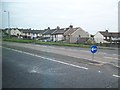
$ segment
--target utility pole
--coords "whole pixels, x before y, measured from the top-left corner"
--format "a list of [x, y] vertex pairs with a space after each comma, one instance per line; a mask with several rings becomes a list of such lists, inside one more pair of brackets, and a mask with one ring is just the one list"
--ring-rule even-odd
[[3, 11], [6, 12], [8, 16], [8, 33], [10, 39], [10, 12], [5, 10]]

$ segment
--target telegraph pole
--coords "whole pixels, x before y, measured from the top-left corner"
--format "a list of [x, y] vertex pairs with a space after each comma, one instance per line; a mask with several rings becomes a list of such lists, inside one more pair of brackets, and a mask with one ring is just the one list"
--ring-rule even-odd
[[8, 16], [8, 33], [10, 39], [10, 12], [5, 10], [3, 11], [6, 12]]

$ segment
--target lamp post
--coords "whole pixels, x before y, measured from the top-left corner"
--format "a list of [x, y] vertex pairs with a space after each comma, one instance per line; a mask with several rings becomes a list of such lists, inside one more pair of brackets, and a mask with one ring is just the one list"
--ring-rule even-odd
[[8, 15], [8, 32], [10, 38], [10, 12], [5, 10], [3, 11], [6, 12]]

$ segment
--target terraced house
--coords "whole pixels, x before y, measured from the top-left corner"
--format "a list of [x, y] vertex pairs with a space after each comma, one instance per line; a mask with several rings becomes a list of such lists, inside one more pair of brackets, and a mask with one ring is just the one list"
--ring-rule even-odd
[[38, 30], [24, 29], [19, 29], [17, 28], [13, 30], [10, 30], [11, 34], [10, 32], [11, 36], [13, 35], [16, 36], [20, 37], [19, 36], [23, 38], [30, 39], [39, 38], [39, 40], [46, 41], [54, 41], [52, 42], [62, 41], [68, 43], [78, 43], [82, 41], [80, 40], [85, 40], [81, 42], [85, 42], [89, 37], [90, 39], [90, 35], [89, 33], [85, 31], [81, 28], [80, 27], [74, 28], [73, 25], [68, 26], [70, 27], [65, 28], [61, 28], [58, 26], [54, 29], [50, 29], [50, 27], [49, 27], [46, 29], [42, 30]]
[[96, 43], [119, 43], [120, 41], [120, 32], [108, 32], [108, 30], [104, 31], [99, 31], [95, 34], [94, 39]]
[[35, 39], [33, 38], [38, 38], [42, 37], [43, 30], [33, 30], [29, 29], [25, 29], [21, 31], [21, 36], [26, 38]]
[[41, 30], [31, 30], [31, 28], [29, 29], [24, 29], [12, 28], [8, 29], [8, 28], [3, 31], [6, 33], [8, 33], [8, 30], [10, 30], [10, 35], [14, 37], [18, 37], [19, 39], [19, 37], [31, 39], [39, 37], [41, 37], [43, 32], [45, 31]]
[[52, 33], [53, 41], [56, 41], [54, 42], [59, 41], [64, 41], [64, 33], [69, 29], [67, 28], [61, 28], [60, 30], [60, 27], [55, 28], [58, 29], [56, 31]]
[[[78, 28], [73, 28], [73, 26], [71, 24], [68, 29], [64, 34], [64, 40], [68, 43], [79, 43], [79, 40], [80, 42], [83, 38], [90, 38], [90, 34], [82, 29], [83, 28], [77, 27]], [[86, 40], [87, 40], [88, 39], [86, 39]], [[85, 42], [85, 41], [84, 40], [84, 42]]]

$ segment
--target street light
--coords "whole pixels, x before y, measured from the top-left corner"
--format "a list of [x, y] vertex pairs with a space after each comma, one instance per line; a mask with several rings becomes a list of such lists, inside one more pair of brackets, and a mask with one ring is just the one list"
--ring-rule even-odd
[[10, 12], [5, 10], [3, 11], [6, 12], [8, 15], [8, 32], [10, 38]]

